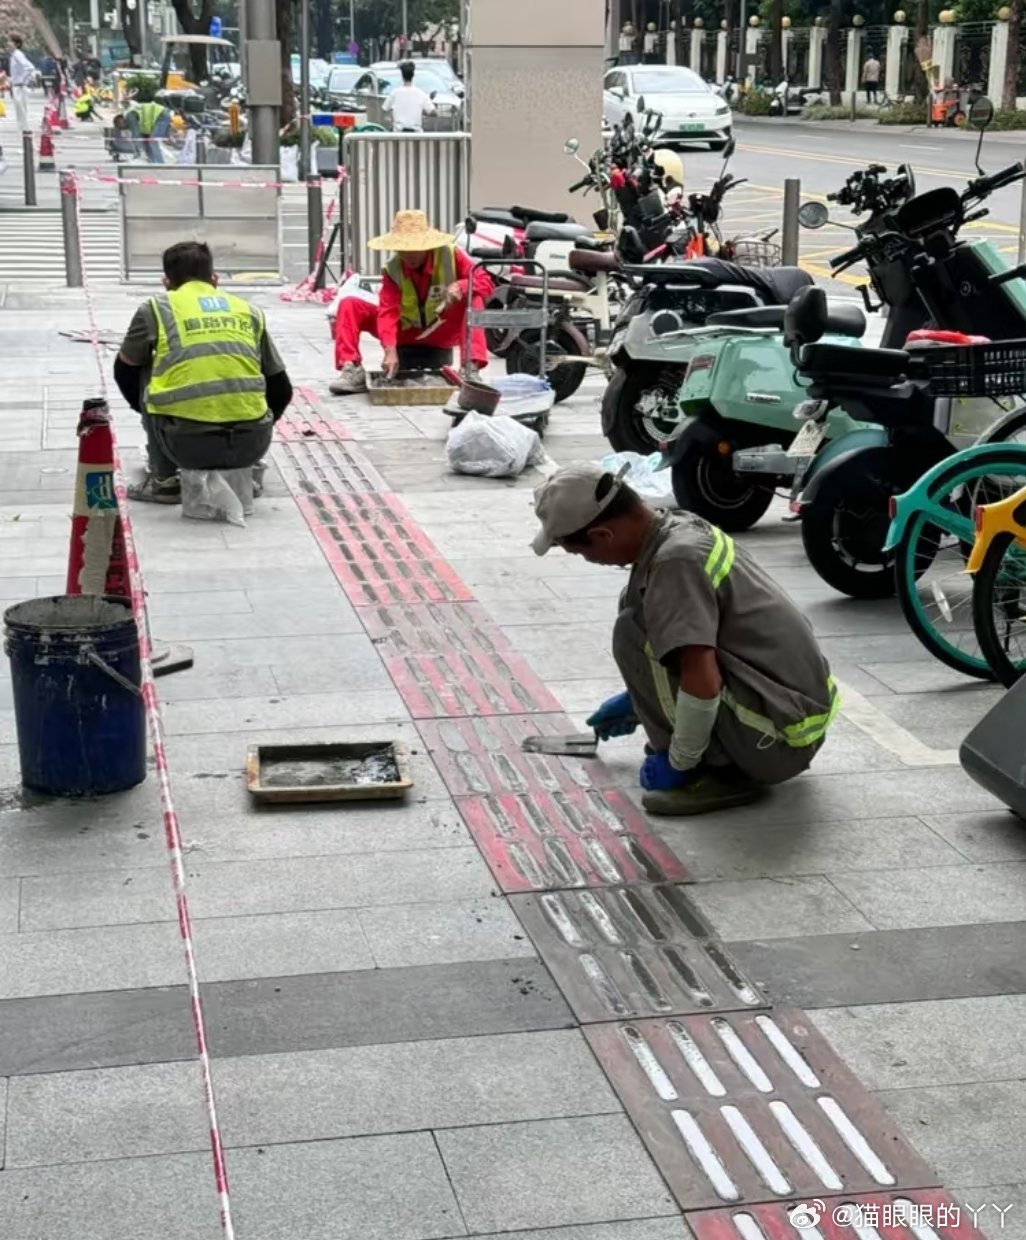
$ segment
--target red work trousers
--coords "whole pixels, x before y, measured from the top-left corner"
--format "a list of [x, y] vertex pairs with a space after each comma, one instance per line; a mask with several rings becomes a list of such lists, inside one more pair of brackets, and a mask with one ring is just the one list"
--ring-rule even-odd
[[[348, 362], [361, 363], [360, 340], [361, 333], [367, 333], [377, 338], [377, 306], [356, 297], [342, 299], [338, 307], [335, 335], [335, 363], [338, 370]], [[399, 330], [398, 347], [415, 345], [426, 348], [460, 348], [461, 361], [465, 364], [466, 302], [461, 302], [447, 308], [439, 318], [431, 333], [419, 339], [424, 329]], [[488, 353], [484, 330], [476, 327], [471, 334], [471, 361], [482, 368], [488, 363]], [[483, 307], [483, 299], [474, 298], [475, 309]]]

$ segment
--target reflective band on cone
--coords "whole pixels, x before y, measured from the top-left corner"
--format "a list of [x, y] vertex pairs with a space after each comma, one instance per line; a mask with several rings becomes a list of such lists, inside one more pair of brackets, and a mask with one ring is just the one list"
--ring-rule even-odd
[[48, 129], [44, 129], [40, 137], [38, 165], [38, 170], [42, 172], [56, 172], [53, 141]]
[[130, 591], [125, 545], [114, 482], [114, 451], [108, 406], [104, 399], [85, 400], [78, 427], [79, 457], [74, 502], [67, 585], [67, 594], [105, 594], [128, 598]]

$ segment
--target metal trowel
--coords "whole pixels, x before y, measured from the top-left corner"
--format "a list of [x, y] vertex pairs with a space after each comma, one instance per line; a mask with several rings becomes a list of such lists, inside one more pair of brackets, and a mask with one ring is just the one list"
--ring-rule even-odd
[[521, 747], [524, 752], [582, 758], [596, 758], [599, 740], [598, 733], [593, 730], [588, 732], [559, 735], [541, 735], [529, 736], [523, 740]]

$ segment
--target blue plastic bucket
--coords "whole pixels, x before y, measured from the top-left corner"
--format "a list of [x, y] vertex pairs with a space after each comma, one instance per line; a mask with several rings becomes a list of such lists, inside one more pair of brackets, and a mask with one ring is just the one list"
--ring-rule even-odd
[[52, 795], [68, 797], [94, 796], [124, 790], [142, 782], [146, 773], [146, 722], [140, 687], [141, 671], [137, 629], [127, 600], [89, 595], [47, 597], [20, 603], [5, 610], [5, 649], [10, 661], [21, 770], [24, 786]]

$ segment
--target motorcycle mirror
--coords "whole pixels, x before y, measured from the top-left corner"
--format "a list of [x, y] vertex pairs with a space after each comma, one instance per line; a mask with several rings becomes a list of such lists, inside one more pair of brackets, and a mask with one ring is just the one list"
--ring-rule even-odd
[[568, 155], [575, 155], [579, 149], [580, 144], [578, 139], [576, 137], [572, 137], [565, 142], [564, 147], [564, 153]]
[[982, 96], [971, 104], [968, 113], [968, 126], [978, 131], [979, 135], [975, 159], [976, 169], [979, 175], [984, 175], [980, 160], [984, 133], [993, 120], [994, 112], [994, 106], [989, 98]]
[[637, 110], [639, 115], [644, 114], [647, 110], [645, 100], [643, 96], [639, 96], [636, 102]]
[[804, 228], [811, 230], [816, 230], [827, 224], [829, 220], [829, 211], [824, 204], [817, 202], [806, 202], [799, 207], [797, 215], [799, 224]]
[[724, 149], [724, 162], [728, 161], [734, 155], [736, 148], [736, 140], [732, 135]]

